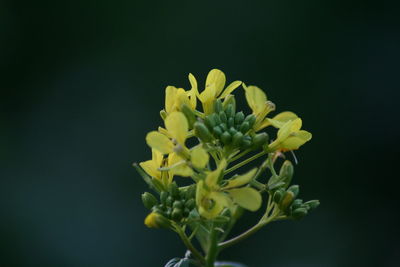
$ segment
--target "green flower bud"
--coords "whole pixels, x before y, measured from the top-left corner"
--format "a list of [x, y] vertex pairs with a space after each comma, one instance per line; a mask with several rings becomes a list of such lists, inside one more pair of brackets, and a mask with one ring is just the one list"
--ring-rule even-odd
[[213, 132], [216, 137], [220, 137], [220, 136], [222, 133], [223, 132], [220, 126], [216, 126], [213, 128]]
[[292, 213], [292, 217], [297, 220], [298, 220], [304, 217], [308, 213], [306, 209], [302, 208], [299, 208], [295, 210]]
[[142, 201], [144, 205], [147, 209], [151, 209], [156, 205], [158, 204], [158, 201], [155, 196], [148, 192], [146, 192], [141, 195]]
[[235, 119], [235, 124], [237, 125], [241, 125], [245, 118], [245, 116], [243, 112], [241, 111], [237, 113], [236, 113], [235, 117], [234, 121]]
[[216, 125], [220, 125], [222, 123], [221, 120], [217, 114], [213, 113], [212, 116], [216, 124]]
[[169, 194], [167, 193], [169, 192], [163, 191], [160, 193], [160, 200], [162, 204], [166, 204], [166, 201]]
[[232, 138], [232, 136], [228, 133], [230, 132], [225, 131], [220, 137], [221, 141], [226, 145], [230, 143]]
[[273, 196], [273, 199], [275, 203], [279, 204], [281, 201], [285, 193], [285, 191], [281, 189], [280, 189], [276, 191], [275, 192]]
[[234, 118], [235, 114], [235, 109], [233, 105], [231, 104], [229, 104], [226, 109], [225, 111], [228, 118]]
[[245, 121], [240, 125], [240, 130], [244, 135], [250, 128], [249, 122]]
[[294, 196], [295, 199], [299, 193], [299, 186], [297, 185], [293, 185], [289, 187], [288, 190], [289, 191], [293, 192]]
[[173, 206], [174, 210], [175, 208], [182, 209], [183, 207], [183, 203], [180, 201], [177, 200], [173, 202]]
[[267, 143], [269, 138], [267, 133], [263, 132], [258, 134], [253, 137], [253, 146], [254, 148], [258, 148], [266, 144]]
[[291, 182], [293, 176], [294, 170], [292, 163], [290, 161], [286, 160], [282, 165], [282, 166], [279, 173], [279, 179], [280, 181], [285, 183], [285, 188], [287, 188]]
[[[229, 108], [229, 106], [232, 106], [233, 115], [235, 113], [236, 105], [236, 101], [234, 95], [228, 95], [227, 97], [226, 95], [224, 102], [223, 101], [223, 106], [226, 112]], [[229, 118], [228, 112], [227, 115]], [[230, 110], [229, 112], [231, 112]]]
[[303, 204], [307, 205], [310, 209], [314, 209], [317, 208], [320, 204], [319, 200], [310, 200], [312, 201], [308, 201]]
[[181, 219], [183, 214], [182, 215], [182, 210], [177, 208], [174, 208], [172, 212], [171, 216], [173, 220], [178, 221]]
[[228, 129], [226, 123], [222, 123], [219, 125], [223, 131], [227, 131]]
[[185, 199], [191, 199], [195, 197], [196, 187], [195, 185], [192, 185], [188, 187], [185, 192]]
[[203, 123], [199, 122], [195, 122], [194, 125], [194, 132], [197, 137], [202, 141], [205, 142], [209, 142], [212, 140], [212, 136], [208, 129]]
[[283, 197], [281, 201], [280, 206], [281, 210], [285, 211], [291, 205], [295, 198], [293, 192], [291, 191], [286, 191], [286, 192]]
[[240, 132], [236, 132], [233, 136], [232, 141], [233, 145], [239, 147], [242, 143], [243, 134]]
[[195, 207], [195, 203], [196, 204], [194, 199], [190, 199], [185, 203], [185, 207], [191, 210], [192, 209]]
[[160, 115], [163, 120], [165, 120], [167, 116], [168, 115], [164, 109], [160, 111]]
[[196, 119], [195, 114], [192, 109], [185, 104], [183, 104], [181, 108], [181, 111], [185, 116], [188, 122], [190, 128], [192, 128], [194, 123], [196, 122]]
[[248, 122], [249, 124], [249, 128], [252, 128], [256, 120], [256, 117], [252, 114], [248, 115], [245, 119], [245, 122]]
[[216, 126], [216, 123], [213, 115], [214, 115], [216, 114], [213, 114], [209, 115], [204, 118], [204, 122], [206, 126], [210, 129], [211, 129]]
[[242, 145], [241, 144], [242, 148], [246, 149], [250, 147], [252, 145], [251, 138], [250, 140], [245, 138], [243, 138]]
[[169, 187], [169, 191], [173, 198], [175, 198], [179, 197], [179, 189], [176, 183], [174, 182], [170, 184]]
[[292, 209], [294, 210], [301, 207], [303, 203], [302, 199], [295, 199], [292, 204]]
[[218, 100], [215, 101], [214, 106], [214, 112], [218, 114], [222, 111], [223, 111], [223, 107], [221, 102], [222, 101], [218, 99]]
[[230, 127], [228, 131], [233, 137], [238, 131], [233, 127]]
[[168, 196], [166, 200], [166, 201], [165, 205], [171, 207], [173, 203], [174, 200], [172, 196]]
[[227, 123], [227, 119], [228, 120], [226, 115], [224, 111], [220, 111], [222, 112], [219, 112], [219, 117], [221, 121], [221, 122], [226, 123]]
[[189, 213], [190, 213], [190, 209], [186, 208], [183, 210], [183, 215], [184, 217], [188, 217]]
[[228, 120], [228, 127], [234, 127], [234, 118], [232, 117], [231, 116]]

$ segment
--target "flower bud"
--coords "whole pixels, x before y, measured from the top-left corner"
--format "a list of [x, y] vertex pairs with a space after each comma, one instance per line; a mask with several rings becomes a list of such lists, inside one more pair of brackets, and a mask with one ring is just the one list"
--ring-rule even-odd
[[[228, 117], [232, 115], [229, 114], [233, 113], [233, 117], [235, 112], [236, 106], [236, 101], [234, 96], [232, 95], [228, 95], [227, 97], [226, 95], [224, 102], [223, 101], [223, 106], [226, 112], [228, 109], [232, 109], [233, 110], [228, 112], [227, 115]], [[233, 108], [229, 108], [230, 105]]]
[[237, 113], [236, 113], [235, 117], [234, 121], [235, 119], [235, 124], [237, 125], [241, 125], [244, 120], [245, 116], [243, 112], [241, 111]]
[[208, 129], [203, 123], [199, 122], [195, 122], [194, 125], [194, 130], [195, 134], [200, 140], [204, 142], [208, 142], [211, 141], [212, 137], [211, 134]]
[[294, 210], [301, 207], [303, 203], [302, 199], [295, 199], [292, 204], [292, 209]]
[[281, 210], [285, 211], [291, 205], [294, 200], [294, 195], [292, 191], [286, 191], [286, 192], [283, 197], [281, 201], [280, 206]]
[[222, 111], [223, 111], [223, 108], [221, 100], [220, 101], [219, 99], [215, 101], [214, 106], [214, 112], [218, 114]]
[[269, 138], [267, 133], [263, 132], [258, 134], [253, 137], [253, 146], [254, 148], [258, 148], [264, 145], [268, 142], [268, 138]]
[[159, 203], [155, 196], [148, 192], [146, 192], [142, 194], [141, 198], [144, 205], [147, 209], [151, 209], [152, 208]]
[[234, 125], [234, 118], [232, 117], [231, 116], [228, 120], [228, 124], [227, 122], [228, 126], [229, 127], [233, 127]]
[[210, 129], [211, 129], [216, 126], [216, 123], [213, 115], [214, 115], [216, 114], [213, 114], [209, 115], [204, 118], [204, 122], [206, 126]]
[[285, 191], [281, 189], [280, 189], [276, 191], [275, 192], [273, 196], [273, 199], [275, 203], [279, 204], [280, 203], [282, 199], [284, 194], [285, 194]]
[[235, 109], [233, 104], [229, 104], [226, 109], [225, 111], [228, 118], [234, 118], [235, 114]]
[[310, 209], [314, 209], [317, 208], [320, 204], [319, 200], [310, 200], [312, 201], [308, 201], [303, 204], [307, 205]]
[[249, 128], [252, 128], [256, 120], [256, 117], [252, 114], [248, 115], [245, 119], [245, 122], [248, 122], [249, 124]]
[[176, 183], [174, 182], [170, 184], [169, 187], [169, 191], [173, 198], [175, 198], [179, 197], [179, 189]]
[[213, 132], [216, 137], [220, 137], [220, 136], [222, 133], [223, 132], [220, 126], [216, 126], [213, 128]]
[[226, 145], [230, 143], [232, 138], [232, 136], [228, 133], [230, 132], [225, 131], [220, 137], [221, 141]]
[[307, 211], [305, 208], [299, 208], [295, 210], [292, 213], [292, 217], [297, 220], [298, 220], [302, 218], [306, 215], [307, 215], [308, 212]]
[[244, 135], [250, 128], [249, 122], [245, 121], [240, 125], [240, 130]]
[[288, 190], [289, 191], [293, 192], [294, 198], [296, 198], [299, 192], [299, 186], [297, 185], [293, 185], [289, 187]]
[[183, 207], [183, 203], [180, 201], [177, 200], [173, 202], [173, 206], [172, 206], [175, 210], [175, 208], [180, 209], [184, 208]]
[[195, 203], [196, 204], [194, 199], [190, 199], [185, 203], [185, 207], [191, 210], [192, 209], [195, 207]]
[[279, 178], [281, 182], [284, 182], [285, 186], [286, 189], [289, 184], [290, 184], [293, 176], [294, 170], [292, 163], [288, 160], [286, 160], [282, 165], [279, 174]]
[[172, 212], [171, 216], [173, 220], [178, 221], [181, 219], [183, 214], [182, 215], [182, 210], [178, 208], [174, 208]]
[[227, 125], [226, 123], [222, 123], [219, 125], [223, 131], [227, 131], [228, 130]]
[[160, 111], [160, 115], [163, 120], [165, 120], [168, 115], [164, 109]]
[[181, 111], [185, 116], [188, 122], [189, 127], [192, 128], [194, 123], [196, 122], [196, 118], [194, 113], [192, 109], [185, 104], [183, 104], [181, 108]]
[[226, 123], [227, 123], [227, 119], [228, 120], [226, 115], [224, 111], [220, 111], [222, 112], [219, 112], [219, 117], [221, 121], [221, 122]]
[[160, 194], [160, 200], [162, 204], [166, 204], [166, 201], [168, 197], [168, 192], [164, 191], [163, 190]]
[[238, 147], [239, 146], [243, 143], [242, 142], [243, 134], [240, 132], [236, 132], [233, 136], [232, 141], [233, 145]]
[[230, 136], [234, 136], [238, 131], [233, 127], [230, 127], [228, 130], [228, 132], [232, 135]]
[[152, 228], [169, 228], [171, 225], [170, 221], [163, 216], [157, 213], [153, 212], [146, 217], [144, 222], [147, 227]]
[[172, 196], [168, 196], [166, 200], [166, 201], [165, 205], [169, 207], [171, 207], [174, 200]]

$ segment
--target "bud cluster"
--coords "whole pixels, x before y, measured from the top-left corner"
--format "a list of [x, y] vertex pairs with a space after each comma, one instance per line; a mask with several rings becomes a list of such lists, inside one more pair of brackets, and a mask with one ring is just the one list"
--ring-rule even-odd
[[278, 176], [274, 176], [268, 181], [268, 186], [270, 193], [273, 197], [273, 201], [277, 204], [280, 210], [288, 217], [298, 220], [302, 218], [307, 215], [309, 211], [316, 208], [319, 204], [319, 200], [313, 200], [303, 203], [303, 199], [297, 199], [299, 192], [299, 185], [293, 185], [288, 187], [292, 179], [293, 173], [293, 166], [290, 161], [286, 160], [282, 165], [280, 172]]
[[175, 182], [169, 185], [168, 191], [162, 191], [160, 194], [160, 201], [157, 200], [155, 196], [147, 192], [142, 195], [142, 200], [145, 207], [162, 216], [168, 219], [172, 220], [176, 222], [181, 222], [183, 219], [188, 217], [190, 213], [195, 207], [195, 187], [191, 186], [184, 188], [178, 188]]
[[214, 112], [206, 116], [203, 121], [198, 121], [194, 123], [195, 134], [202, 142], [207, 143], [217, 141], [222, 145], [235, 149], [235, 148], [242, 149], [257, 149], [268, 143], [268, 134], [264, 132], [262, 133], [256, 134], [251, 130], [255, 124], [256, 118], [252, 113], [246, 117], [242, 111], [238, 112], [235, 111], [235, 104], [231, 103], [223, 105], [220, 100], [216, 100], [214, 106]]

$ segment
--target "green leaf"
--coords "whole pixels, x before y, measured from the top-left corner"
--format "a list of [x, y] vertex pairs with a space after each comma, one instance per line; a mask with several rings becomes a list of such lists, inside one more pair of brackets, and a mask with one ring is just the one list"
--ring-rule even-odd
[[243, 187], [245, 188], [240, 188], [228, 190], [228, 192], [232, 198], [234, 202], [235, 202], [240, 206], [251, 211], [255, 211], [259, 209], [261, 205], [262, 201], [262, 198], [260, 193], [256, 190], [252, 188], [248, 187]]

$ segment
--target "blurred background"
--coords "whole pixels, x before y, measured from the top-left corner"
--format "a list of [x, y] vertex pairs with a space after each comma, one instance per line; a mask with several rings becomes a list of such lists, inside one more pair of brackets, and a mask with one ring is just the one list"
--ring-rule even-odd
[[[159, 110], [163, 107], [165, 86], [172, 85], [189, 89], [188, 72], [193, 73], [202, 85], [210, 68], [221, 68], [226, 74], [229, 82], [238, 79], [265, 89], [270, 100], [277, 104], [277, 111], [293, 110], [303, 118], [305, 128], [313, 133], [313, 140], [296, 153], [300, 163], [296, 166], [295, 182], [300, 184], [302, 199], [321, 199], [321, 206], [300, 222], [273, 223], [254, 236], [223, 253], [221, 259], [241, 261], [249, 266], [289, 267], [322, 266], [400, 266], [399, 223], [395, 165], [398, 161], [398, 138], [400, 134], [396, 107], [398, 103], [399, 37], [396, 7], [385, 1], [159, 1], [0, 1], [0, 8], [0, 102], [0, 266], [162, 266], [171, 258], [184, 255], [184, 247], [175, 234], [162, 230], [147, 229], [142, 222], [148, 211], [141, 205], [140, 194], [148, 188], [131, 166], [132, 162], [147, 160], [152, 156], [144, 140], [146, 133], [160, 125]], [[235, 230], [236, 234], [256, 222], [257, 215], [250, 214]]]

